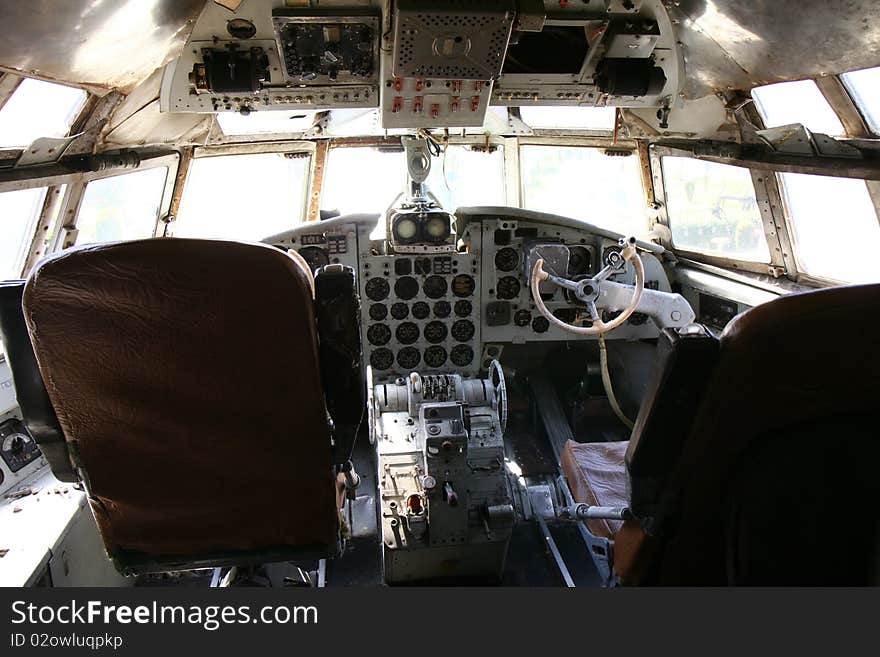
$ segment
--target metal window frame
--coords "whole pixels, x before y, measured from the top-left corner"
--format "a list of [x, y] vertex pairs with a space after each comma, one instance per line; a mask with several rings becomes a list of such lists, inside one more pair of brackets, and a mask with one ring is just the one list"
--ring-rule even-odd
[[[315, 181], [323, 176], [323, 164], [317, 168], [318, 146], [317, 141], [297, 140], [267, 143], [266, 142], [244, 143], [201, 146], [193, 148], [187, 159], [185, 175], [178, 176], [171, 195], [175, 200], [174, 210], [176, 215], [183, 197], [193, 162], [200, 159], [236, 155], [255, 155], [275, 153], [302, 155], [308, 158], [307, 174], [303, 183], [303, 202], [300, 208], [298, 217], [292, 222], [291, 227], [304, 223], [309, 220], [311, 199], [314, 192]], [[173, 220], [167, 232], [168, 236], [173, 236]]]
[[[788, 230], [783, 216], [775, 183], [768, 183], [772, 173], [768, 170], [755, 168], [738, 163], [718, 162], [716, 158], [703, 158], [695, 156], [692, 151], [668, 146], [661, 146], [654, 144], [649, 150], [654, 192], [658, 207], [653, 223], [663, 245], [676, 255], [729, 269], [779, 277], [785, 275], [795, 281], [797, 276]], [[675, 247], [668, 211], [667, 197], [661, 159], [665, 156], [686, 157], [699, 160], [705, 160], [747, 168], [751, 175], [756, 199], [759, 208], [770, 257], [770, 263], [762, 263], [745, 259], [727, 257], [715, 253]]]

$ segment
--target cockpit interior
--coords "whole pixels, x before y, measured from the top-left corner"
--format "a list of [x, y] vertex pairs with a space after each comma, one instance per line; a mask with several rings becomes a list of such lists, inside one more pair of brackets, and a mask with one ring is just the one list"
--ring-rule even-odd
[[0, 0], [7, 29], [0, 57], [0, 586], [707, 586], [880, 584], [880, 441], [875, 416], [880, 380], [880, 208], [880, 4], [782, 0], [756, 5], [725, 0], [73, 0], [53, 5]]

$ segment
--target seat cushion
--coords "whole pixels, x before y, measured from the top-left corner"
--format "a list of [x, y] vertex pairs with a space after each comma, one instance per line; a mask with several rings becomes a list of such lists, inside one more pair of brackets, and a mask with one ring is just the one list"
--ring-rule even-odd
[[[569, 440], [563, 448], [561, 464], [573, 496], [576, 502], [597, 506], [628, 506], [626, 467], [624, 462], [628, 441], [587, 443], [579, 443]], [[593, 534], [611, 539], [621, 526], [622, 521], [599, 519], [589, 519], [586, 524]]]

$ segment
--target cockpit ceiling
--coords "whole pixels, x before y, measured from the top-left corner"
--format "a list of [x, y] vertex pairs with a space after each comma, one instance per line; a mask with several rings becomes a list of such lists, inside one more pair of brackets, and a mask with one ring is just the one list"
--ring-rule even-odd
[[834, 74], [880, 64], [880, 4], [875, 0], [751, 0], [747, 2], [735, 0], [667, 0], [664, 4], [680, 32], [686, 67], [684, 92], [687, 97], [696, 98], [727, 89], [748, 89], [762, 84]]
[[[695, 99], [721, 90], [749, 88], [764, 83], [837, 73], [880, 64], [880, 4], [874, 0], [750, 0], [666, 0], [666, 6], [683, 47], [686, 66], [684, 94]], [[0, 45], [0, 67], [30, 75], [85, 85], [129, 92], [163, 64], [179, 56], [206, 0], [67, 0], [63, 2], [0, 0], [5, 29]], [[354, 1], [327, 4], [356, 6], [367, 3]], [[238, 12], [246, 11], [249, 0], [244, 0]]]
[[154, 71], [180, 53], [204, 4], [202, 0], [0, 0], [0, 14], [3, 18], [4, 33], [0, 39], [0, 66], [27, 75], [128, 92], [142, 82]]

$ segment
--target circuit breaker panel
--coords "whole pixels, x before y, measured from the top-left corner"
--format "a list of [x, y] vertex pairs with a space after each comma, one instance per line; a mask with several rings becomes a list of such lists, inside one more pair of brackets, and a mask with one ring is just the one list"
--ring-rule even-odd
[[500, 74], [514, 22], [515, 6], [513, 0], [496, 0], [479, 3], [451, 0], [440, 2], [419, 2], [415, 0], [402, 0], [396, 4], [394, 19], [395, 32], [392, 52], [383, 56], [382, 118], [384, 128], [480, 127], [483, 123], [491, 96], [493, 81]]

